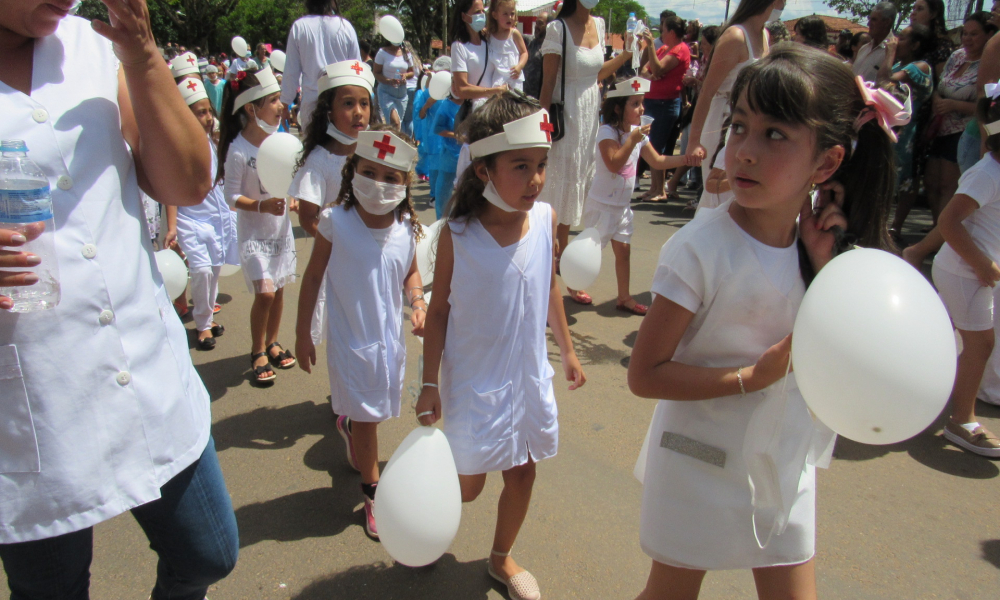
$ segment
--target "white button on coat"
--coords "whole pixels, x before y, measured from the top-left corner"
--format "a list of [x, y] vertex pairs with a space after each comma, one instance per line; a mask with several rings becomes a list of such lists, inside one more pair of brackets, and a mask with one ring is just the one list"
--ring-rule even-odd
[[48, 112], [45, 110], [40, 108], [32, 111], [32, 118], [38, 123], [44, 123], [48, 120], [49, 116]]
[[93, 259], [97, 254], [97, 249], [95, 245], [91, 244], [85, 244], [81, 249], [81, 253], [85, 258], [89, 259]]
[[66, 191], [72, 188], [73, 184], [73, 180], [68, 176], [63, 175], [59, 177], [57, 181], [57, 187], [62, 190]]
[[116, 380], [120, 386], [127, 386], [131, 380], [131, 376], [129, 372], [125, 371], [120, 371], [116, 377]]
[[114, 315], [113, 311], [109, 310], [105, 310], [100, 313], [99, 318], [99, 322], [103, 325], [107, 325], [111, 323], [114, 319]]

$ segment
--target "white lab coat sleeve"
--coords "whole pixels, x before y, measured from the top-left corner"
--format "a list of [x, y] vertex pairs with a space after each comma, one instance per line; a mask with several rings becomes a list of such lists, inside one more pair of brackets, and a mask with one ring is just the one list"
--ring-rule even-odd
[[[286, 47], [286, 55], [285, 70], [283, 74], [281, 96], [281, 102], [287, 106], [293, 102], [300, 86], [301, 68], [300, 52], [295, 38], [296, 28], [294, 24], [288, 35]], [[357, 46], [356, 40], [354, 45]]]

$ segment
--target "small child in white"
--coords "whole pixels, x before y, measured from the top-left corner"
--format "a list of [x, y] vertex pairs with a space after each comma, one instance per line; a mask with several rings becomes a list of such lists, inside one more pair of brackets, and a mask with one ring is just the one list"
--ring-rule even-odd
[[194, 307], [192, 313], [198, 335], [198, 347], [203, 350], [212, 350], [216, 344], [215, 338], [223, 335], [224, 327], [213, 321], [221, 269], [225, 265], [239, 265], [239, 250], [236, 231], [237, 225], [236, 214], [226, 202], [222, 182], [215, 180], [218, 163], [216, 144], [213, 138], [215, 115], [205, 88], [201, 81], [189, 78], [181, 80], [178, 86], [182, 96], [203, 127], [211, 150], [214, 186], [200, 205], [176, 207], [168, 206], [166, 210], [169, 224], [168, 238], [174, 237], [185, 255], [190, 271], [190, 292]]
[[546, 322], [560, 348], [564, 375], [573, 391], [587, 380], [574, 350], [553, 271], [555, 215], [550, 205], [536, 201], [545, 183], [545, 166], [551, 139], [545, 128], [549, 115], [532, 100], [507, 92], [491, 99], [472, 114], [468, 132], [473, 163], [464, 173], [450, 205], [447, 224], [441, 229], [436, 258], [433, 301], [428, 318], [422, 391], [416, 407], [418, 421], [427, 426], [441, 418], [456, 462], [464, 502], [472, 502], [482, 492], [489, 472], [502, 471], [504, 483], [487, 573], [507, 586], [509, 596], [515, 600], [535, 600], [541, 597], [537, 581], [509, 556], [528, 509], [537, 461], [555, 456], [558, 444], [557, 412], [546, 340]]
[[399, 415], [406, 356], [403, 334], [403, 298], [405, 293], [411, 309], [410, 321], [415, 335], [422, 335], [426, 311], [415, 253], [421, 230], [409, 193], [418, 149], [396, 129], [384, 125], [359, 133], [356, 152], [346, 165], [342, 185], [333, 206], [322, 211], [312, 254], [301, 285], [296, 333], [296, 350], [302, 369], [309, 373], [317, 358], [311, 332], [312, 317], [321, 283], [325, 281], [327, 322], [328, 364], [333, 410], [338, 415], [337, 428], [346, 441], [349, 465], [360, 471], [365, 505], [365, 527], [369, 537], [379, 538], [374, 515], [374, 503], [379, 476], [377, 425]]
[[977, 115], [988, 133], [985, 142], [988, 151], [982, 159], [962, 175], [955, 195], [942, 212], [937, 223], [946, 242], [934, 259], [932, 274], [935, 285], [962, 339], [963, 350], [958, 359], [958, 368], [951, 398], [951, 417], [944, 429], [943, 436], [954, 444], [971, 452], [991, 458], [1000, 457], [1000, 438], [984, 428], [975, 418], [975, 405], [981, 381], [995, 344], [994, 324], [996, 317], [993, 289], [1000, 280], [1000, 123], [1000, 100], [987, 97], [980, 100]]
[[490, 61], [494, 64], [494, 78], [491, 87], [496, 87], [506, 84], [509, 89], [522, 91], [524, 83], [523, 70], [529, 58], [528, 50], [521, 33], [517, 28], [517, 9], [515, 0], [494, 0], [489, 6], [487, 24]]
[[661, 156], [647, 138], [651, 125], [641, 126], [644, 96], [651, 84], [647, 79], [636, 77], [618, 81], [613, 89], [608, 92], [602, 107], [603, 124], [598, 131], [596, 173], [584, 207], [582, 222], [584, 228], [596, 228], [600, 233], [602, 248], [610, 242], [614, 253], [618, 290], [616, 309], [638, 315], [645, 315], [649, 307], [635, 302], [630, 293], [630, 241], [633, 231], [633, 212], [630, 206], [640, 155], [655, 170], [670, 169], [685, 165], [686, 156]]

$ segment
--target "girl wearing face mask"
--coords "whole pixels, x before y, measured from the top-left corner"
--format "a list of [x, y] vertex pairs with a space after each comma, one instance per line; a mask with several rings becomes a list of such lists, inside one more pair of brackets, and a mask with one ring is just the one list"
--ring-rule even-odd
[[[764, 26], [769, 22], [778, 20], [785, 5], [785, 0], [742, 0], [715, 44], [700, 95], [704, 99], [712, 102], [698, 102], [692, 118], [687, 155], [698, 160], [714, 157], [719, 144], [724, 122], [729, 115], [729, 94], [740, 71], [768, 53], [770, 41]], [[712, 165], [705, 161], [702, 165], [703, 180], [708, 180]]]
[[410, 186], [418, 152], [412, 141], [391, 127], [382, 125], [358, 134], [357, 150], [345, 167], [343, 181], [333, 205], [322, 212], [312, 254], [303, 279], [298, 308], [296, 348], [301, 368], [309, 374], [317, 359], [310, 326], [321, 285], [326, 288], [327, 352], [333, 410], [338, 415], [337, 427], [345, 441], [349, 465], [360, 472], [365, 506], [365, 530], [372, 538], [379, 539], [374, 516], [374, 498], [379, 477], [377, 424], [399, 415], [405, 364], [403, 295], [411, 308], [410, 321], [415, 335], [422, 335], [426, 310], [415, 254], [421, 230], [410, 196]]
[[562, 369], [572, 391], [587, 381], [573, 346], [552, 267], [556, 221], [552, 207], [536, 200], [545, 184], [546, 162], [551, 143], [545, 129], [549, 116], [532, 100], [508, 92], [487, 102], [471, 116], [468, 132], [472, 165], [464, 170], [449, 209], [448, 221], [439, 234], [434, 277], [434, 303], [428, 316], [422, 391], [416, 407], [418, 421], [427, 426], [442, 418], [459, 474], [463, 502], [471, 502], [482, 493], [489, 472], [502, 472], [503, 483], [487, 573], [505, 585], [511, 600], [537, 600], [541, 595], [537, 581], [509, 556], [530, 504], [537, 461], [555, 456], [558, 444], [557, 412], [546, 339], [547, 323], [561, 351]]
[[277, 341], [283, 305], [283, 287], [295, 279], [295, 246], [288, 210], [296, 210], [295, 201], [271, 196], [262, 186], [257, 174], [257, 152], [262, 142], [277, 130], [283, 108], [280, 98], [280, 88], [270, 68], [252, 72], [242, 71], [225, 88], [220, 133], [218, 179], [224, 181], [224, 195], [230, 207], [238, 210], [237, 232], [242, 269], [249, 289], [255, 296], [250, 315], [253, 377], [257, 383], [274, 381], [276, 375], [271, 365], [284, 369], [292, 368], [296, 361]]

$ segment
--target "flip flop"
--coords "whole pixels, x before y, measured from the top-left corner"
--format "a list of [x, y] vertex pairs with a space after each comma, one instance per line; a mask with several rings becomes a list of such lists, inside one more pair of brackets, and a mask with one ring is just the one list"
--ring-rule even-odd
[[634, 303], [632, 307], [627, 306], [624, 302], [618, 302], [616, 305], [616, 310], [626, 312], [640, 316], [645, 316], [648, 311], [648, 306], [638, 303], [633, 300]]
[[570, 298], [575, 302], [582, 305], [589, 305], [593, 304], [593, 300], [591, 296], [585, 292], [580, 290], [571, 291]]

